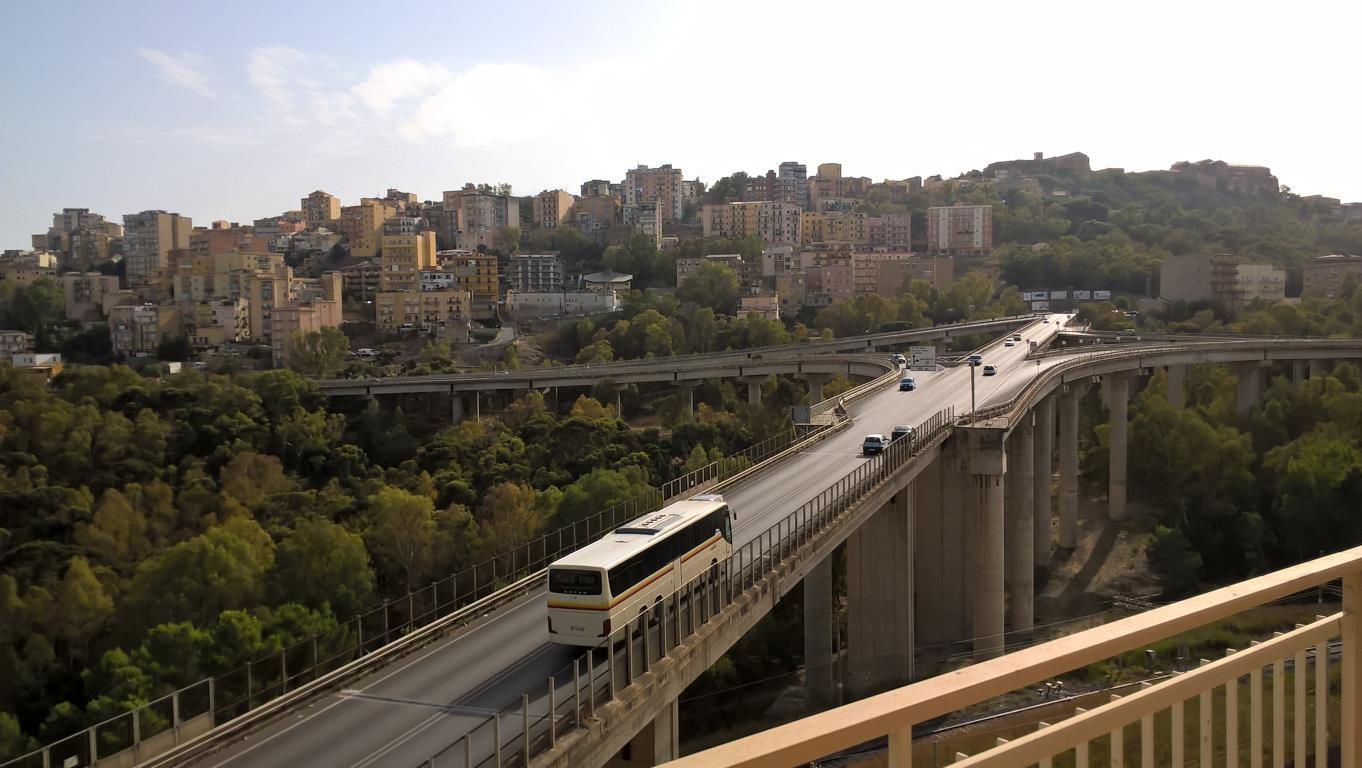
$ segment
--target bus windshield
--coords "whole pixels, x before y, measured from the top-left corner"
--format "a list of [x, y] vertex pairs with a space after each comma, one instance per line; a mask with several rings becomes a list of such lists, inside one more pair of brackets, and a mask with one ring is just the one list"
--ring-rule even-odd
[[580, 569], [552, 568], [549, 574], [549, 591], [561, 594], [586, 595], [597, 595], [601, 594], [602, 577], [599, 571]]

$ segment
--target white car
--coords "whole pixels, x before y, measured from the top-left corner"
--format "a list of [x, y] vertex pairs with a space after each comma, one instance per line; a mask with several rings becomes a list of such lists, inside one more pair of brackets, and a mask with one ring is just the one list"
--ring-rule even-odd
[[1009, 339], [1005, 341], [1004, 346], [1007, 347], [1011, 347], [1015, 346], [1015, 341]]

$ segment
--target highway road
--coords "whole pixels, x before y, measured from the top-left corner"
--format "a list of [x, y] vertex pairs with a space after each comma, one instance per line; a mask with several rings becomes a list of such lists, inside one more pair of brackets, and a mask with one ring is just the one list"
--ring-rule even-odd
[[[356, 682], [350, 689], [320, 698], [196, 764], [204, 766], [240, 768], [294, 768], [303, 764], [356, 768], [374, 765], [414, 767], [484, 722], [492, 713], [519, 703], [522, 692], [543, 689], [546, 678], [571, 664], [581, 650], [548, 643], [543, 593], [487, 622], [446, 639]], [[861, 458], [860, 445], [866, 433], [889, 433], [896, 424], [917, 425], [951, 405], [957, 415], [969, 412], [971, 368], [962, 366], [933, 372], [909, 372], [917, 381], [917, 390], [905, 393], [892, 386], [848, 406], [854, 424], [724, 493], [737, 517], [734, 545], [745, 544], [852, 469]], [[1026, 363], [1027, 342], [1006, 348], [1001, 338], [983, 349], [984, 362], [998, 367], [998, 375], [985, 377], [975, 368], [975, 399], [978, 408], [1010, 398], [1039, 371], [1067, 360], [1067, 355]], [[1044, 341], [1054, 336], [1067, 315], [1051, 315], [1048, 323], [1035, 322], [1019, 331], [1026, 340]]]

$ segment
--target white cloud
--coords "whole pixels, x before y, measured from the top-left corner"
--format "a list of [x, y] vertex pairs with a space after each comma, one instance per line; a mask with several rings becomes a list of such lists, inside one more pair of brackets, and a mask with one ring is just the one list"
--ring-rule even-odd
[[246, 68], [248, 79], [275, 112], [275, 118], [286, 124], [298, 127], [316, 125], [331, 127], [353, 120], [355, 100], [340, 84], [341, 74], [332, 59], [284, 46], [272, 46], [252, 50], [248, 53]]
[[140, 57], [154, 66], [158, 78], [167, 83], [192, 90], [206, 96], [213, 96], [214, 94], [208, 83], [208, 79], [202, 70], [204, 63], [202, 55], [190, 52], [184, 52], [177, 55], [149, 48], [137, 48]]
[[544, 68], [521, 64], [478, 64], [456, 76], [438, 91], [423, 100], [412, 115], [398, 126], [399, 134], [412, 141], [437, 138], [450, 138], [458, 147], [481, 148], [518, 143], [548, 136], [562, 131], [565, 125], [576, 123], [575, 107], [568, 93], [572, 79]]
[[350, 92], [364, 105], [378, 114], [385, 114], [391, 111], [396, 102], [426, 94], [448, 82], [453, 75], [441, 64], [428, 64], [408, 59], [402, 59], [370, 67], [368, 78], [351, 88]]

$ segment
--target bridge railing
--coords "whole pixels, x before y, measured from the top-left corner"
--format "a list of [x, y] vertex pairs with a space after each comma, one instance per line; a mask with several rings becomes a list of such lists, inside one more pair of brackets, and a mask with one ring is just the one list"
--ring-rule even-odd
[[1342, 611], [1226, 654], [1189, 672], [1180, 673], [1090, 709], [1052, 710], [1026, 733], [1014, 730], [972, 755], [956, 753], [951, 764], [970, 768], [1101, 764], [1122, 765], [1273, 765], [1362, 767], [1362, 550], [1361, 546], [1009, 654], [831, 710], [668, 763], [669, 768], [730, 768], [808, 764], [849, 749], [879, 744], [890, 768], [908, 768], [913, 763], [913, 727], [1062, 675], [1113, 659], [1308, 589], [1342, 579]]
[[918, 426], [911, 435], [891, 443], [886, 450], [830, 484], [822, 493], [760, 533], [725, 560], [615, 630], [601, 646], [584, 653], [532, 691], [523, 693], [517, 704], [499, 711], [456, 741], [420, 763], [423, 768], [480, 768], [484, 766], [523, 766], [591, 718], [643, 674], [759, 583], [802, 547], [829, 528], [860, 501], [947, 432], [954, 422], [953, 409], [945, 409]]

